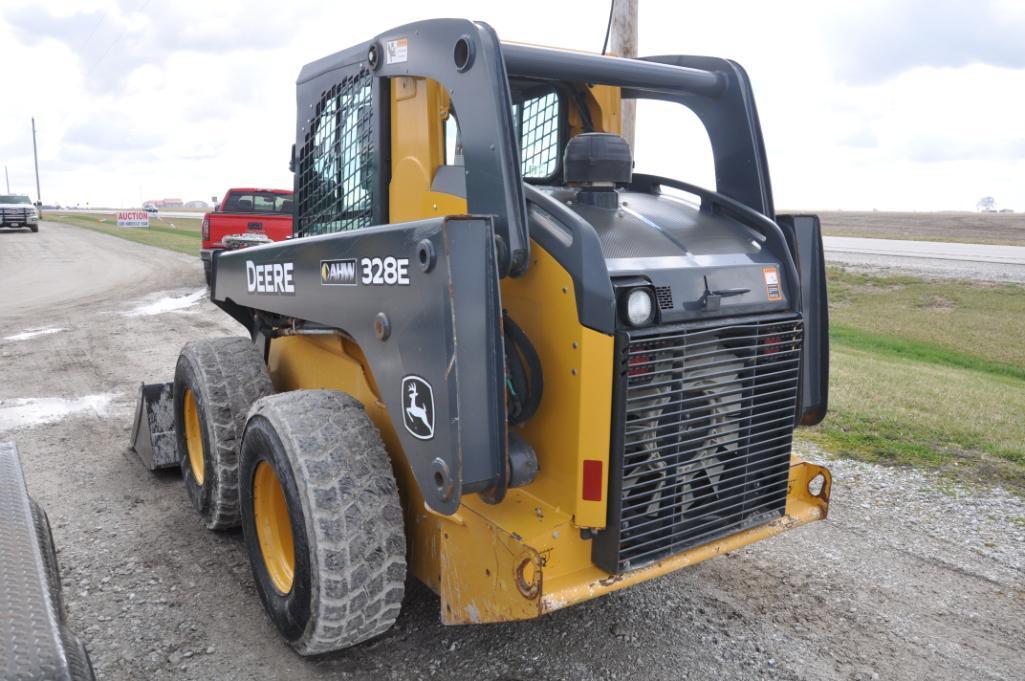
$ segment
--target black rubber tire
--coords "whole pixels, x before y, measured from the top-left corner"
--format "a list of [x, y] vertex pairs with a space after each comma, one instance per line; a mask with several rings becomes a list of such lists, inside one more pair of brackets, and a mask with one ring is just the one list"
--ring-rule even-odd
[[[397, 484], [379, 432], [358, 400], [339, 392], [304, 390], [264, 397], [253, 406], [246, 427], [240, 456], [241, 506], [245, 542], [260, 597], [271, 620], [300, 655], [314, 655], [347, 648], [388, 631], [400, 613], [406, 577], [406, 543]], [[291, 590], [283, 595], [275, 588], [264, 564], [254, 523], [253, 479], [258, 462], [271, 463], [283, 489], [292, 527], [295, 569]]]
[[205, 280], [208, 288], [212, 287], [212, 262], [209, 260], [204, 260], [203, 263]]
[[[192, 503], [202, 517], [207, 528], [213, 530], [229, 529], [239, 526], [238, 485], [238, 450], [247, 415], [252, 404], [260, 398], [274, 392], [262, 354], [248, 337], [229, 337], [189, 342], [182, 350], [176, 368], [174, 384], [174, 413], [177, 448], [186, 489]], [[204, 453], [203, 485], [198, 483], [192, 471], [185, 440], [183, 408], [186, 387], [191, 390], [196, 401]]]
[[38, 225], [31, 225], [30, 228], [31, 232], [36, 233], [40, 230], [39, 229]]
[[95, 681], [95, 675], [91, 660], [85, 647], [79, 639], [64, 628], [62, 632], [62, 638], [65, 655], [68, 664], [69, 674], [72, 681]]
[[57, 557], [50, 524], [47, 515], [44, 510], [35, 500], [30, 498], [30, 505], [38, 542], [43, 560], [48, 588], [56, 617], [61, 622], [66, 621], [66, 613], [63, 600], [62, 585]]

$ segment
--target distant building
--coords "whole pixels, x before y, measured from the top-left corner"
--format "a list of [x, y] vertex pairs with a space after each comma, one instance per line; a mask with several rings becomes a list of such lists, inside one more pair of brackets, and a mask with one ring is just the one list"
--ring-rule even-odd
[[183, 207], [183, 200], [179, 198], [166, 198], [162, 199], [152, 199], [144, 202], [144, 205], [151, 205], [158, 208], [179, 208]]
[[209, 208], [209, 204], [207, 202], [199, 200], [195, 200], [193, 201], [189, 201], [184, 204], [184, 208], [197, 209], [201, 209], [206, 210]]
[[1014, 213], [1014, 209], [1008, 208], [1004, 208], [999, 210], [999, 213]]

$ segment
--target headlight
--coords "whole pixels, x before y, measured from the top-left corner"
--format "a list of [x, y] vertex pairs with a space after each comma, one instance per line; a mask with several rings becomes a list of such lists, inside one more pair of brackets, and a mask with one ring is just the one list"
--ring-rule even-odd
[[626, 320], [631, 326], [643, 326], [653, 321], [654, 315], [654, 302], [650, 291], [645, 288], [635, 288], [627, 294], [625, 314]]

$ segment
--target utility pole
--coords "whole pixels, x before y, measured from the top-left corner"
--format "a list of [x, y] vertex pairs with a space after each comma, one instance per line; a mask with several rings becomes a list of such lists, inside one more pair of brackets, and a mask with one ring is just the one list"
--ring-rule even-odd
[[[609, 44], [609, 52], [616, 56], [634, 58], [638, 56], [638, 6], [639, 0], [612, 0]], [[636, 99], [623, 99], [621, 106], [621, 113], [622, 135], [633, 149], [635, 140]]]
[[34, 117], [32, 117], [32, 129], [33, 147], [36, 183], [37, 187], [37, 202], [41, 207], [41, 198], [38, 163], [38, 158], [36, 140], [36, 131]]
[[5, 172], [6, 188], [7, 194], [10, 194], [9, 176], [7, 167], [5, 164]]

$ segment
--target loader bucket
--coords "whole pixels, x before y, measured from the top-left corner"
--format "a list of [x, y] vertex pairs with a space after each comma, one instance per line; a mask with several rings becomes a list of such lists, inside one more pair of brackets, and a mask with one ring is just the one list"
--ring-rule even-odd
[[131, 435], [131, 447], [150, 470], [180, 466], [180, 461], [177, 450], [174, 426], [173, 383], [160, 383], [156, 384], [142, 384]]

